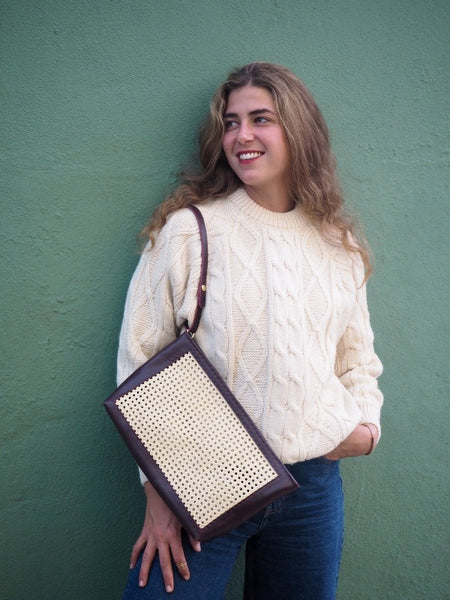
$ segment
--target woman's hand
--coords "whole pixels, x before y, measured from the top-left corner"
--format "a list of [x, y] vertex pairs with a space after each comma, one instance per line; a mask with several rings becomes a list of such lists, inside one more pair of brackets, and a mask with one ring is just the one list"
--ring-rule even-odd
[[[371, 449], [375, 447], [378, 441], [379, 435], [377, 427], [373, 424], [365, 425], [359, 424], [343, 442], [332, 451], [324, 456], [331, 460], [337, 460], [348, 457], [355, 457], [367, 454]], [[373, 447], [372, 445], [372, 434], [374, 437]]]
[[[149, 571], [157, 552], [158, 553], [166, 591], [171, 592], [174, 588], [174, 580], [172, 562], [173, 560], [181, 576], [186, 580], [190, 579], [190, 574], [181, 539], [181, 526], [178, 520], [163, 501], [150, 483], [146, 482], [144, 487], [147, 498], [147, 504], [144, 523], [141, 533], [133, 547], [131, 557], [130, 568], [134, 568], [139, 556], [143, 551], [143, 556], [139, 576], [139, 586], [143, 587], [147, 584]], [[201, 550], [200, 542], [190, 538], [191, 545], [196, 552]]]

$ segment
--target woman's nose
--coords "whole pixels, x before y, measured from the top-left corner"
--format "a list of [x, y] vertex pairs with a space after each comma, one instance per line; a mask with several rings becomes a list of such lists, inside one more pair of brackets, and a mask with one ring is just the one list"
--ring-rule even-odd
[[248, 125], [242, 124], [239, 130], [238, 135], [238, 139], [239, 143], [245, 143], [249, 141], [253, 140], [253, 132], [251, 128]]

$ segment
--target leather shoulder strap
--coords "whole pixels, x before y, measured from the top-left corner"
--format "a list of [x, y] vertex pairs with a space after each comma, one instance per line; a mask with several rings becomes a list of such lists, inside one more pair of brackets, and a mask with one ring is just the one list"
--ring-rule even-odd
[[203, 216], [201, 212], [197, 206], [193, 205], [187, 207], [194, 213], [199, 227], [201, 246], [201, 268], [198, 286], [197, 297], [197, 306], [193, 321], [187, 331], [193, 336], [197, 330], [200, 321], [202, 310], [205, 305], [206, 297], [206, 286], [208, 257], [208, 248], [206, 228]]

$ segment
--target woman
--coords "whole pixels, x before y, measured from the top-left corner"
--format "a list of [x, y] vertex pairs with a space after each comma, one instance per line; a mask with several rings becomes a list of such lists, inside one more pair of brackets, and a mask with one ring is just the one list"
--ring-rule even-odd
[[216, 92], [200, 140], [200, 170], [186, 177], [172, 195], [156, 210], [146, 230], [150, 240], [130, 284], [121, 333], [118, 360], [119, 382], [176, 336], [185, 321], [191, 320], [195, 310], [200, 248], [197, 224], [187, 205], [197, 203], [206, 220], [210, 251], [207, 301], [196, 339], [299, 484], [300, 490], [275, 503], [231, 533], [204, 544], [186, 537], [179, 523], [141, 472], [147, 503], [144, 526], [131, 554], [131, 570], [124, 599], [162, 598], [171, 591], [176, 598], [221, 599], [239, 549], [246, 544], [245, 599], [291, 599], [330, 600], [335, 598], [343, 534], [343, 500], [338, 460], [371, 453], [379, 439], [382, 396], [376, 384], [382, 368], [374, 351], [364, 284], [371, 270], [366, 247], [357, 237], [352, 221], [343, 213], [343, 201], [324, 119], [305, 85], [286, 68], [268, 63], [252, 63], [232, 73]]

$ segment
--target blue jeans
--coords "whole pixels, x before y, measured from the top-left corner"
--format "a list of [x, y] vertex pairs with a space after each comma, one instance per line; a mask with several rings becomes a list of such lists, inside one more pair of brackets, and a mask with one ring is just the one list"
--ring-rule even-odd
[[184, 581], [175, 570], [175, 590], [170, 595], [165, 592], [162, 576], [157, 557], [152, 566], [148, 582], [145, 588], [138, 588], [140, 561], [130, 573], [123, 600], [152, 600], [156, 599], [191, 600], [220, 600], [223, 596], [236, 559], [243, 544], [246, 544], [246, 555], [244, 600], [335, 600], [343, 536], [343, 495], [338, 463], [320, 458], [287, 466], [300, 485], [298, 490], [277, 501], [239, 527], [227, 534], [210, 542], [202, 543], [202, 552], [195, 553], [186, 539], [185, 552], [191, 574], [190, 581]]

